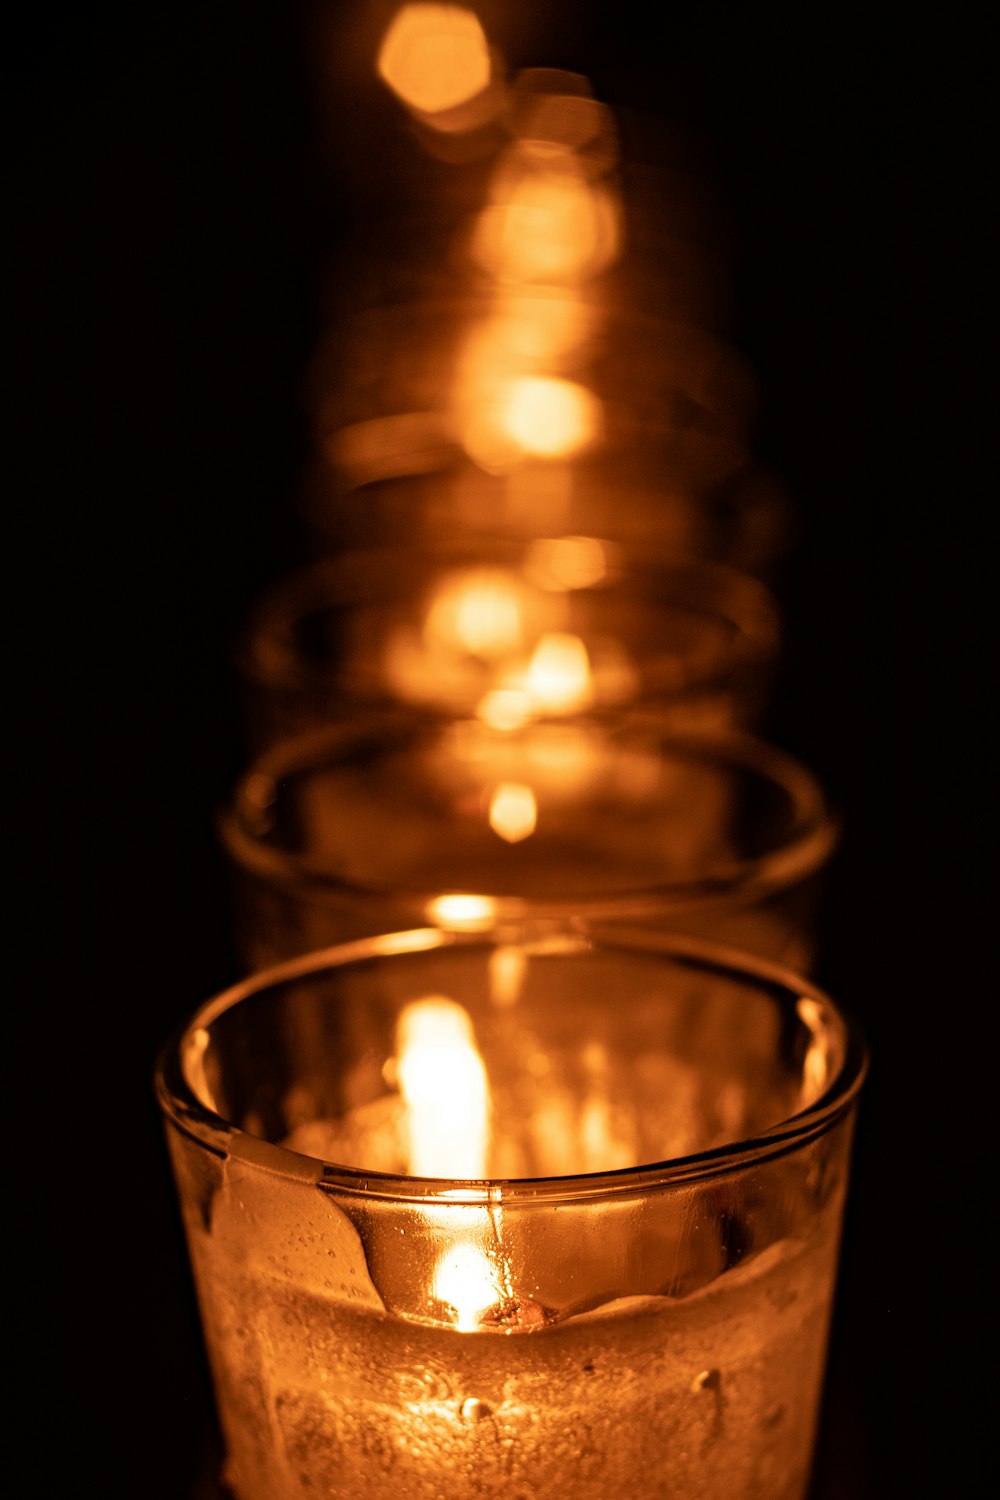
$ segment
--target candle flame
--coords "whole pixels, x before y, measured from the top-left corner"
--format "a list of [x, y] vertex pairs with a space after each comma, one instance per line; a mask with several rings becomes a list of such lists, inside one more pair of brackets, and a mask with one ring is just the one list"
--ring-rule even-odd
[[529, 837], [534, 831], [537, 820], [537, 803], [532, 789], [526, 785], [513, 783], [503, 783], [496, 788], [492, 796], [489, 811], [489, 824], [499, 836], [510, 843], [519, 842]]
[[487, 88], [491, 80], [491, 64], [487, 41], [480, 22], [472, 12], [456, 5], [407, 4], [397, 13], [384, 36], [377, 62], [377, 73], [407, 106], [432, 116], [465, 104]]
[[[408, 1004], [399, 1017], [396, 1040], [396, 1075], [405, 1106], [409, 1152], [409, 1170], [415, 1175], [479, 1180], [486, 1177], [490, 1137], [491, 1100], [485, 1066], [478, 1049], [470, 1017], [463, 1007], [449, 998], [434, 995]], [[431, 1278], [431, 1297], [454, 1308], [456, 1326], [464, 1331], [478, 1327], [484, 1312], [499, 1302], [504, 1292], [492, 1263], [473, 1234], [462, 1233], [439, 1256]], [[444, 1215], [441, 1223], [451, 1226], [451, 1219]]]
[[397, 1027], [397, 1078], [406, 1109], [409, 1144], [409, 1170], [413, 1175], [469, 1179], [485, 1177], [489, 1138], [490, 1099], [485, 1067], [476, 1045], [471, 1020], [462, 1006], [446, 997], [431, 997], [410, 1003], [402, 1012]]

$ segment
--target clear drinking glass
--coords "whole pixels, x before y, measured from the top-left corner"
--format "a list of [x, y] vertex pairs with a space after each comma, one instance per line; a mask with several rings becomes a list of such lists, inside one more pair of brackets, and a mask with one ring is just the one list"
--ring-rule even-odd
[[356, 714], [363, 704], [388, 700], [485, 717], [571, 715], [585, 707], [601, 711], [655, 702], [683, 728], [752, 727], [765, 703], [779, 645], [779, 609], [771, 591], [758, 579], [706, 561], [579, 536], [558, 536], [489, 547], [438, 544], [352, 553], [321, 561], [278, 580], [262, 596], [247, 622], [239, 656], [250, 737], [256, 748]]
[[817, 903], [822, 874], [838, 839], [838, 824], [813, 773], [786, 753], [746, 734], [683, 735], [657, 715], [601, 720], [539, 721], [508, 731], [474, 720], [388, 711], [274, 746], [258, 757], [242, 778], [219, 824], [235, 877], [237, 942], [249, 968], [365, 934], [428, 924], [461, 930], [535, 918], [639, 921], [719, 939], [807, 970], [818, 940]]
[[853, 1121], [866, 1058], [853, 1025], [826, 996], [797, 974], [714, 945], [649, 933], [561, 925], [467, 935], [428, 930], [370, 938], [262, 972], [206, 1004], [162, 1053], [157, 1079], [225, 1440], [225, 1480], [238, 1500], [428, 1500], [506, 1494], [530, 1500], [684, 1497], [688, 1500], [803, 1500], [820, 1401]]

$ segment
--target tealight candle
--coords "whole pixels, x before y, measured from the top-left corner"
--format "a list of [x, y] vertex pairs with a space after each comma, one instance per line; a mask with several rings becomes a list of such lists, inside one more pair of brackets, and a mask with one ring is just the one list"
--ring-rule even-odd
[[425, 930], [376, 938], [294, 961], [255, 977], [207, 1004], [162, 1055], [157, 1081], [189, 1244], [226, 1447], [226, 1481], [239, 1500], [419, 1500], [507, 1493], [532, 1500], [682, 1495], [712, 1500], [801, 1500], [809, 1476], [863, 1048], [849, 1023], [827, 997], [793, 973], [688, 939], [552, 926], [471, 936]]

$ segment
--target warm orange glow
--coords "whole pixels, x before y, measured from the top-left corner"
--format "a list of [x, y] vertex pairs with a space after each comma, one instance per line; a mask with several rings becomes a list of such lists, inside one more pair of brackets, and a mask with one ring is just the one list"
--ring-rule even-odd
[[530, 787], [516, 783], [502, 783], [494, 791], [490, 802], [489, 815], [490, 826], [501, 838], [511, 843], [519, 842], [529, 837], [534, 831], [537, 820], [537, 806], [535, 797]]
[[606, 1049], [599, 1043], [589, 1043], [584, 1050], [582, 1060], [587, 1076], [588, 1088], [579, 1119], [579, 1150], [586, 1170], [603, 1171], [625, 1168], [634, 1158], [635, 1142], [617, 1136], [608, 1084], [610, 1066]]
[[530, 720], [533, 714], [532, 700], [526, 690], [514, 688], [498, 688], [484, 694], [476, 709], [477, 717], [484, 723], [497, 730], [508, 732], [521, 728]]
[[460, 1330], [471, 1331], [480, 1326], [483, 1313], [501, 1301], [504, 1290], [490, 1261], [477, 1244], [470, 1240], [460, 1240], [441, 1255], [434, 1269], [431, 1292], [435, 1298], [454, 1307], [456, 1312], [456, 1325]]
[[[400, 1015], [396, 1035], [395, 1074], [405, 1106], [409, 1156], [408, 1170], [413, 1175], [461, 1180], [483, 1180], [488, 1172], [491, 1102], [486, 1069], [478, 1049], [471, 1020], [462, 1006], [447, 997], [435, 996], [410, 1003]], [[431, 1296], [455, 1308], [457, 1328], [469, 1330], [478, 1326], [481, 1314], [499, 1301], [503, 1293], [490, 1261], [472, 1235], [456, 1239], [438, 1259], [431, 1280]]]
[[513, 127], [522, 141], [561, 147], [576, 154], [603, 134], [614, 136], [613, 116], [609, 108], [587, 94], [542, 91], [523, 96]]
[[411, 475], [440, 467], [443, 452], [453, 439], [439, 414], [432, 412], [418, 412], [372, 418], [340, 428], [324, 441], [324, 450], [331, 463], [354, 484], [402, 474]]
[[452, 402], [458, 438], [472, 458], [489, 471], [509, 470], [529, 456], [552, 458], [574, 455], [595, 439], [601, 429], [601, 407], [597, 398], [582, 385], [549, 372], [560, 355], [575, 344], [584, 325], [568, 299], [529, 298], [505, 300], [496, 314], [479, 325], [468, 338], [455, 370]]
[[539, 709], [555, 712], [566, 712], [581, 709], [591, 702], [593, 687], [588, 654], [582, 640], [572, 634], [552, 633], [542, 637], [532, 656], [527, 675], [527, 688]]
[[431, 899], [427, 906], [428, 917], [436, 925], [453, 929], [476, 930], [490, 925], [495, 916], [495, 904], [491, 897], [457, 893], [449, 893]]
[[599, 429], [599, 404], [592, 394], [576, 383], [556, 377], [524, 376], [511, 382], [503, 395], [499, 416], [503, 429], [525, 454], [547, 457], [568, 456], [587, 446]]
[[604, 579], [608, 571], [605, 546], [598, 539], [582, 536], [569, 536], [559, 538], [535, 540], [529, 547], [524, 566], [525, 576], [538, 587], [554, 591], [568, 591], [593, 587]]
[[[562, 632], [546, 632], [539, 639], [526, 666], [523, 661], [511, 663], [501, 684], [484, 694], [476, 708], [477, 717], [494, 729], [510, 732], [520, 729], [539, 715], [572, 713], [588, 707], [595, 697], [595, 676], [585, 644], [578, 636]], [[610, 686], [623, 688], [632, 680], [624, 677], [624, 664], [616, 660], [609, 664], [618, 669], [610, 673]]]
[[479, 568], [462, 571], [445, 580], [439, 587], [425, 619], [423, 635], [429, 649], [462, 650], [483, 657], [502, 655], [514, 649], [520, 642], [522, 634], [522, 612], [517, 584], [510, 574], [501, 569]]
[[401, 1014], [396, 1033], [396, 1075], [406, 1110], [410, 1174], [466, 1180], [485, 1177], [489, 1138], [490, 1097], [484, 1064], [477, 1048], [471, 1022], [462, 1005], [443, 997], [432, 997], [410, 1003]]
[[527, 968], [527, 955], [523, 949], [515, 946], [497, 946], [489, 956], [490, 997], [494, 1006], [506, 1009], [517, 1003], [520, 997]]
[[470, 11], [458, 6], [431, 4], [406, 4], [394, 18], [383, 39], [377, 62], [378, 74], [405, 104], [429, 116], [461, 106], [488, 87], [492, 75], [488, 44], [478, 18]]
[[554, 149], [542, 154], [516, 146], [496, 177], [493, 190], [494, 203], [481, 213], [473, 236], [472, 251], [479, 264], [500, 280], [533, 283], [579, 283], [605, 269], [617, 257], [620, 238], [618, 204], [606, 187], [587, 181], [569, 154]]
[[816, 1001], [809, 997], [801, 997], [797, 1003], [797, 1012], [800, 1019], [809, 1029], [811, 1037], [802, 1066], [801, 1107], [808, 1107], [820, 1096], [827, 1084], [831, 1073], [831, 1062], [829, 1048], [829, 1040], [822, 1009]]
[[534, 287], [507, 291], [496, 296], [493, 313], [474, 331], [469, 341], [467, 357], [474, 367], [503, 369], [509, 360], [512, 371], [528, 369], [539, 362], [562, 359], [585, 343], [594, 321], [594, 313], [583, 305], [576, 290], [557, 287]]

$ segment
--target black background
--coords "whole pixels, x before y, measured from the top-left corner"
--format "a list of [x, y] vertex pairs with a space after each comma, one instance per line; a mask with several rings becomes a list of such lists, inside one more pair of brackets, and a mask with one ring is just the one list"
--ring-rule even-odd
[[[24, 904], [8, 941], [26, 969], [10, 994], [10, 1152], [29, 1189], [18, 1222], [27, 1275], [53, 1260], [37, 1304], [55, 1315], [51, 1331], [30, 1333], [25, 1420], [38, 1425], [38, 1492], [186, 1500], [201, 1462], [209, 1395], [149, 1073], [166, 1032], [204, 997], [237, 977], [212, 814], [241, 760], [229, 651], [232, 631], [252, 597], [295, 553], [291, 500], [308, 445], [300, 381], [320, 328], [322, 271], [358, 216], [406, 186], [372, 144], [399, 124], [363, 70], [365, 37], [378, 36], [387, 6], [207, 3], [44, 13], [18, 36], [14, 157], [16, 435], [25, 460], [7, 500], [11, 805], [18, 822], [8, 867]], [[736, 295], [730, 333], [754, 363], [765, 398], [756, 447], [785, 476], [797, 515], [798, 543], [780, 582], [788, 639], [774, 733], [819, 770], [847, 821], [828, 899], [822, 982], [864, 1020], [875, 1060], [860, 1122], [819, 1469], [819, 1500], [923, 1493], [935, 1464], [951, 1464], [947, 1493], [978, 1493], [989, 1362], [982, 1354], [988, 1189], [983, 1141], [993, 994], [986, 970], [990, 860], [993, 465], [987, 466], [987, 311], [983, 36], [886, 14], [706, 6], [650, 24], [643, 7], [550, 4], [480, 9], [510, 62], [578, 68], [607, 103], [663, 112], [703, 144], [730, 212]], [[332, 16], [337, 44], [323, 101], [316, 92], [318, 39]], [[354, 122], [331, 149], [328, 119]]]

